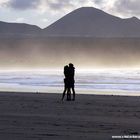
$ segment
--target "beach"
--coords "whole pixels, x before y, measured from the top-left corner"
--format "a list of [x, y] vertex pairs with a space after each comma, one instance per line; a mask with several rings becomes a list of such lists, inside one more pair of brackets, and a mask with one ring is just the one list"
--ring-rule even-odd
[[76, 97], [76, 101], [61, 101], [61, 94], [50, 93], [27, 93], [5, 92], [0, 92], [0, 140], [80, 140], [108, 140], [112, 139], [112, 136], [123, 136], [127, 135], [131, 136], [135, 135], [136, 136], [140, 135], [140, 97], [126, 96], [97, 95], [83, 95], [78, 94]]

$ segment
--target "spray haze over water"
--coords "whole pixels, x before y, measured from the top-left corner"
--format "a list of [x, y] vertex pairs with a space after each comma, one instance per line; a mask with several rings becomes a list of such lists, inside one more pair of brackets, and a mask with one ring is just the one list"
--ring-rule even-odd
[[37, 38], [23, 39], [19, 38], [9, 39], [0, 39], [0, 64], [1, 68], [7, 67], [14, 68], [37, 69], [42, 68], [46, 69], [53, 68], [59, 68], [63, 67], [66, 63], [72, 62], [79, 68], [85, 68], [83, 69], [92, 68], [97, 68], [95, 69], [102, 68], [140, 68], [140, 62], [138, 61], [140, 58], [140, 43], [139, 39], [135, 38], [115, 39], [88, 38], [72, 37], [49, 37], [47, 38], [41, 38], [43, 39]]
[[77, 93], [84, 93], [101, 94], [105, 94], [136, 95], [140, 95], [140, 90], [139, 86], [140, 82], [140, 69], [136, 69], [140, 67], [139, 58], [140, 49], [139, 47], [140, 43], [139, 39], [135, 38], [127, 38], [123, 39], [119, 38], [115, 39], [110, 39], [78, 37], [50, 37], [46, 38], [21, 38], [1, 39], [0, 44], [0, 63], [1, 69], [7, 69], [7, 71], [0, 71], [0, 89], [4, 91], [16, 91], [49, 92], [61, 93], [63, 90], [63, 66], [71, 62], [75, 64], [76, 70], [76, 89]]
[[140, 82], [140, 69], [138, 69], [140, 66], [139, 58], [140, 49], [139, 47], [140, 43], [139, 39], [128, 38], [123, 39], [119, 38], [115, 39], [110, 39], [78, 37], [50, 37], [46, 38], [21, 38], [1, 39], [0, 44], [0, 63], [1, 69], [7, 69], [7, 71], [0, 71], [0, 89], [4, 91], [16, 91], [49, 92], [61, 93], [63, 90], [63, 67], [70, 62], [74, 63], [76, 70], [76, 89], [77, 93], [84, 93], [101, 94], [105, 94], [136, 95], [140, 95], [140, 90], [139, 86]]

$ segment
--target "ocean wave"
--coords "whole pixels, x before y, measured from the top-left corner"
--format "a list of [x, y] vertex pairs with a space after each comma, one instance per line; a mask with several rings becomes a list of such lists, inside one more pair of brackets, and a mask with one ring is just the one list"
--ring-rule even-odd
[[[96, 90], [123, 91], [140, 91], [140, 72], [138, 71], [125, 71], [115, 70], [117, 71], [112, 71], [92, 72], [88, 73], [84, 72], [85, 73], [76, 73], [75, 79], [76, 83], [75, 84], [77, 89], [79, 88], [85, 90]], [[29, 72], [25, 71], [27, 72], [16, 72], [12, 73], [12, 72], [7, 73], [9, 72], [3, 73], [5, 72], [0, 73], [0, 84], [2, 88], [3, 84], [5, 87], [10, 88], [15, 88], [24, 87], [24, 88], [28, 87], [33, 88], [37, 87], [41, 89], [42, 88], [46, 87], [47, 88], [52, 87], [58, 89], [56, 88], [60, 88], [62, 89], [64, 85], [63, 83], [64, 75], [63, 77], [62, 73], [45, 73], [41, 74], [38, 72]]]

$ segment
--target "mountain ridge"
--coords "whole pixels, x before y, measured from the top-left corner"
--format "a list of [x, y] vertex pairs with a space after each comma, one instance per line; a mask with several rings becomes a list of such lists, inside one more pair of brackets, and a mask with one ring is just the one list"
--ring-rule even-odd
[[25, 23], [12, 23], [0, 21], [0, 35], [5, 36], [11, 36], [9, 37], [15, 36], [13, 37], [20, 36], [25, 36], [25, 35], [27, 36], [39, 34], [41, 33], [42, 29], [39, 27], [38, 26]]
[[140, 21], [137, 17], [125, 18], [121, 18], [107, 13], [99, 9], [91, 7], [81, 7], [69, 13], [55, 22], [49, 26], [43, 29], [35, 25], [33, 25], [25, 23], [11, 23], [0, 21], [0, 36], [8, 36], [13, 37], [20, 36], [24, 37], [25, 36], [30, 37], [34, 36], [45, 37], [92, 37], [96, 38], [97, 37], [102, 38], [106, 38], [123, 37], [127, 38], [132, 37], [140, 37]]
[[134, 17], [130, 18], [122, 19], [122, 18], [111, 15], [101, 10], [95, 8], [89, 7], [83, 7], [78, 9], [77, 9], [63, 17], [48, 27], [44, 29], [44, 31], [46, 30], [45, 34], [47, 34], [53, 36], [80, 36], [99, 37], [140, 37], [140, 21], [139, 19]]

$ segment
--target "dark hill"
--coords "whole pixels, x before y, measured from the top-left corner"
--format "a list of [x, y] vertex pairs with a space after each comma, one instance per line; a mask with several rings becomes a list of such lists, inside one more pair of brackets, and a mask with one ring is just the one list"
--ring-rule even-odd
[[124, 19], [108, 14], [101, 10], [91, 7], [84, 7], [73, 11], [54, 23], [48, 27], [44, 29], [44, 35], [53, 36], [72, 36], [89, 37], [87, 36], [94, 37], [140, 37], [140, 21], [138, 18], [134, 17], [126, 19]]
[[1, 20], [0, 25], [0, 34], [1, 38], [2, 36], [6, 37], [4, 36], [13, 37], [26, 36], [30, 37], [28, 36], [35, 36], [40, 34], [42, 30], [42, 28], [41, 30], [38, 26], [26, 24], [24, 23], [12, 23], [2, 22]]

